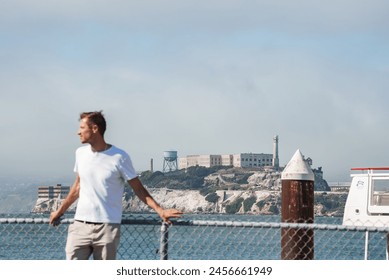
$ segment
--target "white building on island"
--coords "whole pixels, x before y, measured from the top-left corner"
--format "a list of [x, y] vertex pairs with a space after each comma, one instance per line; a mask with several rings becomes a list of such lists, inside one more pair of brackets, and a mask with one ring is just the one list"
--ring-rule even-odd
[[278, 169], [279, 165], [278, 150], [278, 136], [273, 137], [273, 154], [257, 153], [244, 153], [232, 154], [218, 155], [214, 154], [204, 155], [190, 155], [183, 157], [178, 158], [178, 169], [184, 169], [189, 167], [198, 166], [208, 167], [219, 166], [229, 166], [246, 168], [255, 167], [272, 167]]
[[273, 154], [255, 153], [240, 153], [238, 154], [216, 155], [187, 155], [189, 156], [179, 158], [178, 161], [179, 169], [183, 169], [194, 166], [200, 166], [207, 167], [220, 166], [247, 167], [259, 167], [272, 166], [273, 160]]

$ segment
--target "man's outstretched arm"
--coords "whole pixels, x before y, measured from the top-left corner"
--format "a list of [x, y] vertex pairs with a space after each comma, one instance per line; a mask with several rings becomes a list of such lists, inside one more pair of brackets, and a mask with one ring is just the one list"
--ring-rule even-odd
[[141, 182], [138, 177], [135, 178], [128, 181], [128, 182], [140, 200], [156, 211], [163, 221], [168, 223], [171, 224], [170, 218], [180, 218], [183, 213], [183, 212], [180, 211], [176, 209], [165, 209], [160, 206], [153, 198]]
[[57, 225], [56, 221], [64, 214], [73, 203], [77, 200], [79, 196], [80, 186], [80, 179], [78, 175], [77, 176], [69, 192], [69, 193], [59, 208], [55, 211], [50, 214], [50, 224], [54, 225], [55, 226]]

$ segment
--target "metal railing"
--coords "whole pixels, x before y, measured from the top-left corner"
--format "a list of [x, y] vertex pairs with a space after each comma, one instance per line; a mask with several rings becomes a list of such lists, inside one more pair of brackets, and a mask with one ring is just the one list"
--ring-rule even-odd
[[[281, 242], [284, 231], [294, 232], [299, 235], [307, 231], [313, 232], [314, 246], [308, 248], [314, 259], [327, 260], [387, 259], [387, 248], [388, 228], [379, 227], [345, 226], [337, 224], [299, 224], [272, 222], [257, 222], [194, 220], [181, 220], [175, 221], [173, 226], [169, 226], [153, 216], [123, 216], [121, 240], [118, 252], [118, 259], [132, 259], [149, 260], [156, 259], [195, 260], [211, 259], [216, 260], [245, 260], [254, 259], [279, 260], [283, 251], [290, 247], [302, 246], [301, 240], [294, 244], [285, 244]], [[64, 219], [58, 227], [49, 226], [49, 218], [4, 217], [0, 219], [0, 259], [65, 259], [65, 246], [68, 226], [74, 219]]]

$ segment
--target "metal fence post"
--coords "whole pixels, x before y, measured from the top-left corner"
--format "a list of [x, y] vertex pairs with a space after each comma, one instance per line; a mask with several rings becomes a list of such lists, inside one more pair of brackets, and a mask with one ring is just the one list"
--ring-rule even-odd
[[366, 231], [365, 234], [365, 249], [364, 256], [364, 260], [368, 260], [368, 256], [369, 242], [369, 231]]
[[161, 227], [161, 231], [160, 248], [160, 260], [168, 260], [168, 236], [169, 224], [164, 222], [163, 222]]
[[387, 233], [386, 234], [386, 259], [389, 260], [389, 232]]

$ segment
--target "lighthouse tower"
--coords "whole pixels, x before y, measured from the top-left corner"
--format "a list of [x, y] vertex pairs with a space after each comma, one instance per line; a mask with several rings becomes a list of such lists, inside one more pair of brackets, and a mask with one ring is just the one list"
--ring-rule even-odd
[[274, 170], [278, 171], [279, 169], [279, 163], [278, 146], [278, 135], [275, 135], [273, 138], [273, 156], [272, 163]]

